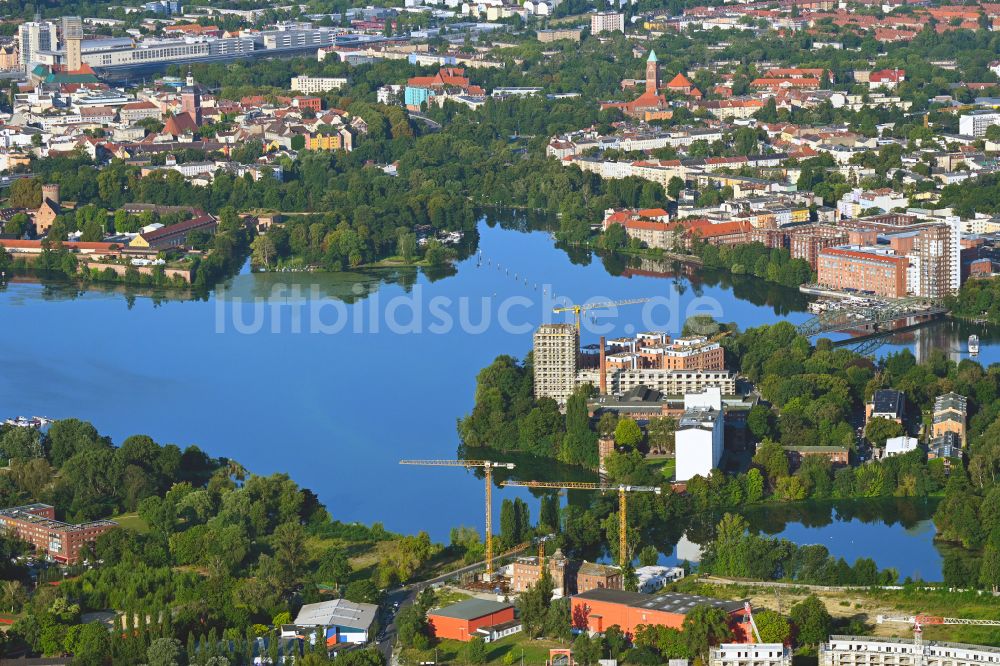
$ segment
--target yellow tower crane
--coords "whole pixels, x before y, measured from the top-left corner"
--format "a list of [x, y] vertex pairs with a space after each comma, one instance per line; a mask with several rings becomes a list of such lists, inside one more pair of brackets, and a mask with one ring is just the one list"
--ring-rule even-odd
[[444, 467], [463, 467], [467, 469], [482, 468], [485, 474], [485, 547], [486, 577], [488, 581], [492, 581], [493, 575], [493, 546], [492, 523], [492, 470], [496, 468], [514, 469], [515, 464], [480, 460], [401, 460], [399, 464], [406, 465], [435, 466]]
[[585, 490], [607, 492], [618, 490], [619, 495], [619, 554], [620, 564], [623, 570], [628, 563], [627, 548], [627, 509], [626, 494], [632, 492], [651, 492], [657, 494], [661, 494], [661, 488], [650, 486], [612, 485], [584, 482], [503, 481], [500, 485], [504, 487], [521, 487], [543, 489]]
[[625, 305], [645, 303], [651, 300], [651, 298], [639, 298], [580, 305], [575, 304], [553, 308], [553, 313], [574, 312], [577, 332], [579, 333], [581, 326], [581, 312], [597, 309], [603, 309]]

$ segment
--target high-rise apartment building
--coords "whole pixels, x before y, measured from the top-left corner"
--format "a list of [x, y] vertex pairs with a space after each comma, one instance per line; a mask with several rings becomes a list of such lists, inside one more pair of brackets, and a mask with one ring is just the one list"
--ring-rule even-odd
[[41, 21], [37, 15], [36, 20], [19, 25], [19, 49], [22, 67], [27, 71], [30, 67], [31, 63], [36, 62], [39, 51], [46, 51], [55, 50], [58, 45], [57, 28], [56, 24], [48, 21]]
[[544, 324], [537, 329], [533, 338], [533, 348], [534, 392], [536, 398], [549, 397], [563, 405], [574, 391], [578, 366], [579, 342], [579, 334], [573, 324]]
[[917, 277], [914, 293], [925, 298], [942, 298], [958, 290], [961, 283], [961, 255], [960, 224], [957, 219], [941, 224], [928, 225], [921, 228], [915, 240], [913, 250], [913, 263]]
[[603, 32], [624, 32], [624, 14], [616, 12], [606, 11], [600, 11], [591, 15], [591, 34], [597, 35]]

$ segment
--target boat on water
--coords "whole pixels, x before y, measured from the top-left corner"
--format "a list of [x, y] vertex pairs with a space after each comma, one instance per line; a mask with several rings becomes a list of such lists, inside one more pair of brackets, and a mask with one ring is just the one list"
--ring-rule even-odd
[[968, 345], [970, 354], [975, 355], [979, 353], [979, 339], [977, 335], [973, 334], [968, 337]]

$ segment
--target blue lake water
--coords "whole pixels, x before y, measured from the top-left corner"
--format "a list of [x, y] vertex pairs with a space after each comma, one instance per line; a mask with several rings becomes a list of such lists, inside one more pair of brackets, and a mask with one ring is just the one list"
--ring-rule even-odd
[[[204, 301], [156, 301], [146, 296], [126, 298], [119, 292], [78, 292], [28, 281], [8, 284], [0, 293], [0, 416], [37, 415], [85, 418], [116, 440], [142, 432], [164, 443], [196, 444], [211, 454], [236, 458], [256, 473], [284, 472], [318, 493], [335, 518], [345, 521], [382, 521], [389, 530], [411, 533], [423, 529], [442, 541], [454, 525], [483, 526], [483, 483], [465, 470], [398, 466], [400, 458], [455, 458], [458, 442], [454, 422], [472, 408], [476, 373], [500, 353], [523, 357], [531, 348], [531, 332], [541, 320], [551, 320], [552, 294], [579, 302], [656, 296], [658, 302], [621, 308], [616, 316], [585, 320], [586, 329], [602, 323], [611, 337], [655, 327], [677, 334], [687, 315], [707, 313], [747, 328], [785, 318], [796, 324], [810, 317], [799, 293], [748, 279], [732, 284], [726, 276], [673, 276], [661, 267], [647, 266], [622, 273], [623, 265], [557, 250], [548, 232], [504, 229], [481, 223], [478, 253], [456, 264], [456, 274], [439, 279], [390, 271], [326, 276], [303, 274], [242, 274]], [[848, 544], [833, 534], [856, 528], [835, 523], [825, 527], [789, 527], [788, 535], [798, 541], [835, 542], [848, 553]], [[960, 355], [962, 332], [938, 327], [932, 345], [954, 346]], [[921, 529], [898, 543], [930, 545], [930, 529]], [[985, 336], [981, 360], [993, 361], [998, 347]], [[894, 566], [901, 553], [873, 554], [882, 566]], [[498, 509], [500, 498], [518, 496], [511, 488], [493, 493]], [[598, 331], [584, 331], [583, 344], [597, 342]], [[903, 338], [884, 350], [918, 343]], [[923, 576], [933, 578], [933, 563], [927, 563]]]

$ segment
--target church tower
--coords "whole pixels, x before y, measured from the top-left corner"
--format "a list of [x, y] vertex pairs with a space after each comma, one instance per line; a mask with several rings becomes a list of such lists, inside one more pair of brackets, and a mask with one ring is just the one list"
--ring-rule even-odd
[[646, 94], [657, 94], [659, 89], [658, 60], [655, 51], [651, 50], [646, 63]]

